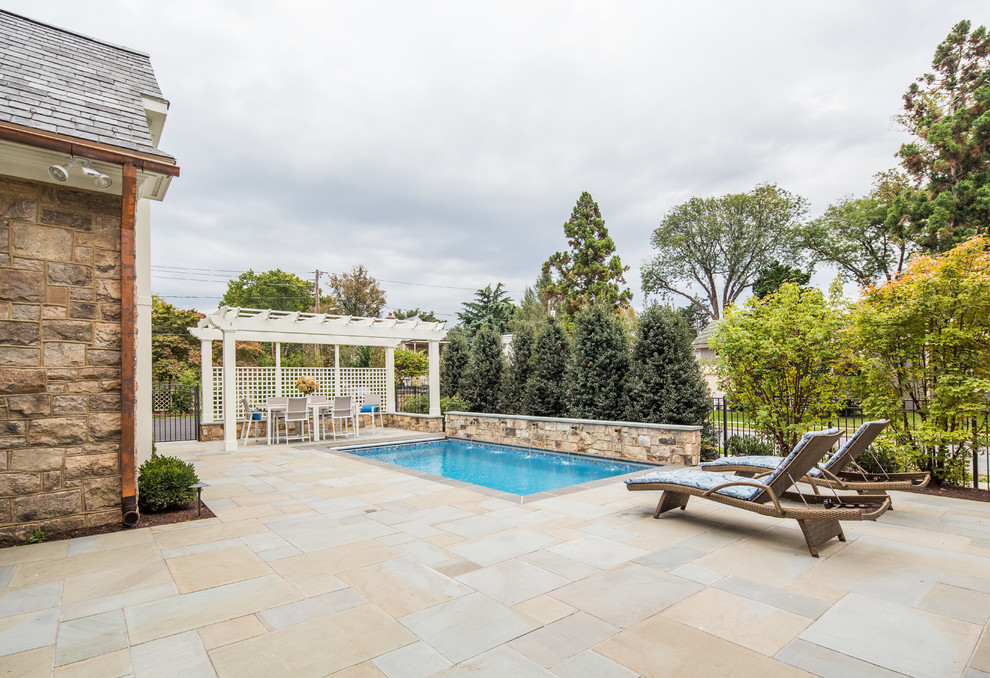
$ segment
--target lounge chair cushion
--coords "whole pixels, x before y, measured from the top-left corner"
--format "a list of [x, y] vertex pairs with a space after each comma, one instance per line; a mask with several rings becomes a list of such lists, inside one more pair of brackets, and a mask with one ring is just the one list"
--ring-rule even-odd
[[[742, 481], [763, 484], [762, 480], [754, 479], [743, 479], [733, 474], [723, 474], [691, 470], [679, 470], [675, 471], [658, 471], [626, 480], [626, 485], [645, 484], [661, 482], [681, 485], [705, 491], [726, 483], [734, 483]], [[761, 487], [745, 485], [734, 485], [716, 491], [716, 493], [747, 501], [751, 499], [762, 491]]]
[[[704, 468], [717, 468], [729, 465], [734, 466], [750, 466], [754, 468], [773, 471], [778, 468], [784, 458], [779, 456], [767, 455], [753, 455], [747, 456], [726, 457], [707, 462], [703, 462], [699, 465]], [[809, 475], [816, 477], [822, 473], [816, 468], [809, 470]]]
[[360, 411], [363, 413], [377, 413], [380, 407], [381, 406], [372, 404], [367, 404], [362, 406]]

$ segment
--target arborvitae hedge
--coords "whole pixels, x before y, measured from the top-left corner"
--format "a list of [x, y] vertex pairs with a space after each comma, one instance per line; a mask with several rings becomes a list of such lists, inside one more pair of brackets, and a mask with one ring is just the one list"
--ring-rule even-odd
[[627, 418], [633, 421], [686, 425], [704, 425], [710, 412], [710, 402], [708, 388], [691, 347], [693, 333], [681, 315], [667, 308], [654, 305], [641, 314], [632, 353], [631, 378], [629, 382], [629, 406]]
[[526, 385], [533, 368], [532, 357], [537, 337], [533, 323], [524, 322], [517, 325], [513, 334], [509, 364], [505, 374], [502, 391], [501, 412], [508, 414], [529, 414], [525, 409], [523, 401]]
[[552, 417], [561, 417], [569, 415], [565, 381], [565, 377], [570, 355], [570, 348], [567, 336], [562, 327], [553, 319], [537, 336], [532, 358], [532, 369], [524, 391], [523, 404], [525, 412], [531, 416]]
[[441, 397], [453, 397], [459, 393], [460, 385], [465, 373], [469, 357], [470, 349], [467, 339], [460, 328], [453, 328], [448, 332], [447, 337], [448, 342], [445, 346], [441, 355], [440, 370], [440, 385]]
[[505, 363], [501, 338], [497, 332], [485, 323], [476, 332], [471, 345], [470, 354], [466, 372], [460, 383], [460, 394], [470, 405], [472, 411], [494, 413], [498, 412]]
[[575, 332], [572, 358], [567, 374], [567, 387], [572, 415], [578, 418], [604, 420], [622, 420], [626, 413], [626, 382], [629, 369], [629, 344], [626, 331], [614, 310], [603, 305], [595, 305], [582, 310], [575, 316]]

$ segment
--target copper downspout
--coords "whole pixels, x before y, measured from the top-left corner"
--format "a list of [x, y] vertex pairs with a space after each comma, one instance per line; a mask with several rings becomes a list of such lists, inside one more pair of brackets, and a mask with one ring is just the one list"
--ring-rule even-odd
[[135, 229], [136, 207], [136, 166], [128, 161], [123, 166], [121, 227], [121, 442], [122, 519], [125, 526], [134, 526], [139, 520], [136, 501], [136, 452], [135, 419], [137, 380], [136, 339], [137, 326], [136, 317]]

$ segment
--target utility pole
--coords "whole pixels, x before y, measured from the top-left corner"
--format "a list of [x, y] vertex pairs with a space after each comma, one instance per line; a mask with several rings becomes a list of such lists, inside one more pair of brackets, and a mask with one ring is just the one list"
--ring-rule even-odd
[[320, 279], [320, 271], [318, 268], [315, 272], [315, 279], [314, 302], [314, 311], [319, 314], [320, 311], [319, 307]]

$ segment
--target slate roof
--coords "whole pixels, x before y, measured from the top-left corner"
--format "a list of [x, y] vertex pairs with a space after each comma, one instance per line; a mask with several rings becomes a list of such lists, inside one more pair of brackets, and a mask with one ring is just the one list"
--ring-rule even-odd
[[163, 99], [148, 54], [103, 42], [0, 10], [0, 120], [35, 129], [171, 158], [153, 146], [141, 95]]
[[699, 333], [692, 343], [692, 347], [697, 348], [707, 348], [711, 337], [714, 333], [721, 321], [719, 320], [711, 320]]

